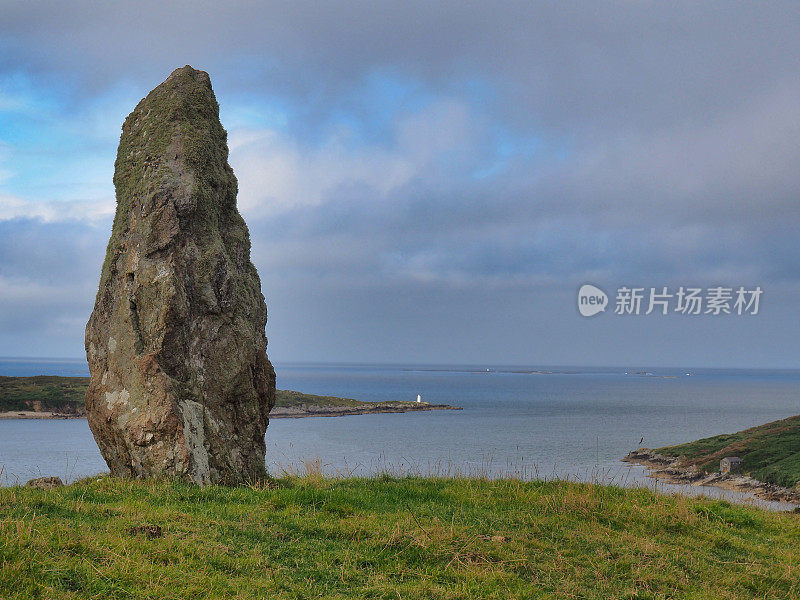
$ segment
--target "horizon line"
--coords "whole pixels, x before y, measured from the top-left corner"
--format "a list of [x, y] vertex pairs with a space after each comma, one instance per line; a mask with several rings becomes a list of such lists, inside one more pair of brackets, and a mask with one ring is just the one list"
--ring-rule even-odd
[[[616, 364], [608, 365], [564, 364], [513, 363], [471, 362], [381, 362], [357, 361], [323, 361], [292, 360], [279, 362], [271, 361], [275, 365], [293, 366], [298, 365], [317, 365], [346, 367], [363, 366], [386, 367], [461, 367], [504, 368], [521, 367], [546, 370], [555, 369], [608, 369], [633, 370], [652, 369], [709, 370], [713, 369], [726, 370], [793, 371], [800, 370], [800, 365], [795, 367], [747, 366], [698, 366], [676, 365], [632, 365]], [[87, 362], [85, 357], [48, 357], [26, 356], [0, 356], [0, 361], [19, 362]]]

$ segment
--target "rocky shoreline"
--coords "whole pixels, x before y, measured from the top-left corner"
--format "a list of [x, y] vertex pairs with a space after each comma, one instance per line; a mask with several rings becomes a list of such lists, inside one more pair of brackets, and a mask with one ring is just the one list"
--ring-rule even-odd
[[[461, 408], [449, 405], [408, 402], [378, 402], [355, 406], [331, 406], [319, 405], [275, 406], [270, 413], [270, 418], [332, 417], [371, 414], [390, 413], [399, 413], [441, 410], [462, 410]], [[86, 418], [86, 414], [69, 414], [45, 411], [9, 411], [0, 413], [0, 419], [77, 419]]]
[[773, 484], [762, 482], [746, 475], [734, 473], [723, 474], [719, 472], [709, 473], [700, 470], [693, 466], [686, 467], [682, 463], [681, 457], [667, 456], [646, 448], [641, 448], [631, 452], [622, 460], [629, 463], [640, 464], [648, 470], [648, 476], [666, 483], [699, 486], [710, 486], [733, 491], [749, 493], [762, 500], [800, 504], [800, 492]]
[[24, 411], [10, 411], [0, 412], [0, 419], [86, 419], [86, 413], [62, 413], [47, 411], [35, 411], [28, 410]]
[[328, 417], [386, 413], [399, 413], [440, 410], [463, 410], [459, 407], [455, 407], [450, 405], [409, 402], [378, 402], [373, 404], [367, 403], [362, 406], [339, 406], [305, 405], [285, 407], [277, 406], [270, 412], [270, 418], [293, 418], [316, 417]]

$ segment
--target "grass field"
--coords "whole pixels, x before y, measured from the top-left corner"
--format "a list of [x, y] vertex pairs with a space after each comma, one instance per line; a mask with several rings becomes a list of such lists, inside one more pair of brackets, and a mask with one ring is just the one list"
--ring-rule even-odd
[[702, 470], [713, 472], [719, 470], [719, 461], [726, 456], [740, 456], [743, 460], [741, 471], [761, 481], [791, 488], [800, 483], [800, 415], [745, 430], [740, 432], [712, 437], [685, 444], [660, 448], [655, 451], [668, 456], [681, 456], [685, 458], [682, 464], [689, 466], [695, 465]]
[[286, 390], [276, 390], [276, 407], [293, 407], [303, 405], [330, 406], [356, 407], [366, 405], [367, 403], [352, 399], [329, 396], [323, 396], [308, 394], [296, 391]]
[[329, 480], [312, 475], [274, 480], [250, 488], [201, 487], [173, 482], [133, 482], [104, 477], [49, 491], [0, 487], [0, 598], [39, 599], [199, 599], [314, 598], [404, 599], [625, 598], [768, 599], [800, 598], [800, 517], [715, 501], [658, 495], [645, 490], [563, 482], [490, 481], [475, 479], [387, 478]]

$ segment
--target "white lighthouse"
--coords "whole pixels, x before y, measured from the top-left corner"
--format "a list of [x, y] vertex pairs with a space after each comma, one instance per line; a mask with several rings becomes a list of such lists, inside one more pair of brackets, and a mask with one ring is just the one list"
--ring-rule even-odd
[[417, 398], [416, 402], [418, 403], [421, 403], [421, 395], [419, 394], [418, 393]]

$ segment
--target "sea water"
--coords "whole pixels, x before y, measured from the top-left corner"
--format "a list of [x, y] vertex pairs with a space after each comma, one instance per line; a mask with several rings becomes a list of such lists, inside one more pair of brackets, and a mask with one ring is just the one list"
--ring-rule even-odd
[[[383, 472], [446, 475], [514, 476], [528, 478], [556, 477], [626, 484], [653, 485], [642, 469], [619, 462], [629, 451], [644, 446], [653, 448], [736, 431], [800, 413], [800, 371], [659, 369], [655, 368], [596, 368], [472, 365], [357, 365], [277, 364], [278, 388], [368, 401], [413, 400], [420, 394], [424, 402], [457, 405], [464, 410], [271, 420], [267, 433], [267, 466], [272, 473], [298, 473], [319, 469], [331, 475], [370, 475]], [[69, 481], [107, 470], [85, 420], [0, 420], [0, 478], [6, 486], [40, 475], [57, 475]], [[1, 375], [88, 375], [84, 361], [44, 361], [1, 359]], [[721, 490], [702, 488], [703, 493], [738, 498]], [[682, 486], [688, 494], [699, 491]]]

